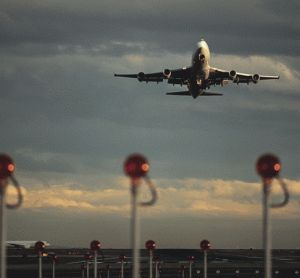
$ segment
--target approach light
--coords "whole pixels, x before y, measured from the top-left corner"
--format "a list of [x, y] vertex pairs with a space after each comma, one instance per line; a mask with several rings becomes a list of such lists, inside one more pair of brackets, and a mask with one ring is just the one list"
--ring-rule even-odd
[[270, 179], [278, 175], [281, 169], [281, 165], [279, 160], [275, 155], [271, 154], [266, 154], [259, 157], [259, 158], [256, 164], [256, 169], [259, 175], [264, 179]]
[[0, 154], [0, 179], [5, 179], [12, 175], [13, 172], [15, 168], [13, 160], [7, 155], [5, 154]]
[[152, 240], [148, 240], [145, 245], [147, 250], [151, 253], [155, 248], [156, 247], [156, 243]]
[[156, 260], [156, 262], [159, 261], [160, 261], [160, 259], [159, 255], [155, 254], [153, 258], [155, 262]]
[[39, 242], [36, 242], [34, 246], [35, 250], [39, 253], [43, 253], [45, 250], [45, 244], [41, 241], [37, 241]]
[[194, 260], [194, 256], [193, 255], [189, 255], [188, 257], [188, 261], [191, 262]]
[[57, 260], [57, 255], [52, 253], [52, 254], [49, 255], [49, 259], [53, 262], [56, 262]]
[[146, 175], [147, 171], [148, 172], [150, 167], [148, 162], [146, 159], [146, 158], [139, 154], [133, 154], [126, 159], [124, 165], [124, 172], [129, 176], [134, 179], [138, 179]]
[[85, 261], [87, 262], [91, 260], [91, 256], [90, 253], [86, 253], [84, 256]]
[[119, 257], [120, 261], [123, 262], [125, 261], [126, 257], [124, 254], [120, 254]]
[[93, 252], [95, 252], [99, 251], [101, 245], [99, 241], [95, 240], [90, 243], [90, 247]]
[[200, 243], [200, 248], [205, 252], [207, 252], [209, 250], [210, 246], [210, 242], [207, 240], [202, 240]]

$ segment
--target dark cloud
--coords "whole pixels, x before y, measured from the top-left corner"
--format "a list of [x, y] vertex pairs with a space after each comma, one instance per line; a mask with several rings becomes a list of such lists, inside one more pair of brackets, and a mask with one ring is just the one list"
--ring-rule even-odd
[[[248, 55], [255, 54], [275, 54], [296, 56], [300, 27], [296, 17], [291, 17], [292, 13], [297, 13], [298, 4], [283, 5], [285, 9], [280, 9], [281, 5], [275, 5], [269, 1], [259, 2], [246, 1], [242, 4], [236, 1], [230, 5], [219, 3], [218, 5], [189, 1], [184, 5], [180, 2], [174, 2], [164, 5], [150, 2], [141, 7], [129, 1], [120, 6], [115, 3], [104, 4], [94, 2], [95, 8], [75, 6], [68, 6], [64, 0], [60, 3], [52, 6], [44, 3], [38, 6], [32, 5], [30, 7], [5, 4], [2, 10], [3, 16], [0, 32], [1, 44], [18, 54], [22, 48], [26, 54], [26, 44], [35, 44], [45, 49], [50, 45], [57, 44], [70, 44], [91, 47], [109, 41], [121, 40], [128, 42], [139, 42], [150, 43], [155, 41], [161, 49], [181, 53], [193, 48], [196, 41], [204, 38], [211, 44], [215, 45], [214, 51], [218, 53], [232, 53]], [[45, 52], [40, 48], [41, 56]]]

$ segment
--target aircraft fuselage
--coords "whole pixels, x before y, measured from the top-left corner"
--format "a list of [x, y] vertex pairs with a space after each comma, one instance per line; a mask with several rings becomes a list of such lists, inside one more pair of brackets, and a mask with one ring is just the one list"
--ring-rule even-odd
[[206, 82], [205, 82], [209, 77], [209, 66], [210, 52], [207, 43], [203, 40], [199, 41], [197, 45], [196, 49], [193, 54], [192, 59], [190, 78], [188, 87], [190, 92], [194, 99], [198, 96], [202, 93], [203, 93], [206, 88]]

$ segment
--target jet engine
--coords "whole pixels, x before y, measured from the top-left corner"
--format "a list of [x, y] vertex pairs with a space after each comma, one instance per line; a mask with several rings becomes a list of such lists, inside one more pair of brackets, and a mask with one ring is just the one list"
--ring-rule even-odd
[[255, 74], [252, 76], [252, 80], [254, 84], [257, 84], [260, 79], [260, 78], [259, 74]]
[[171, 71], [169, 69], [165, 69], [163, 72], [163, 75], [165, 79], [169, 79], [171, 75]]
[[138, 80], [139, 81], [141, 82], [145, 80], [145, 76], [144, 72], [140, 72], [139, 74], [138, 72], [138, 78], [137, 76]]
[[231, 80], [235, 80], [237, 75], [236, 71], [235, 70], [232, 70], [229, 72], [229, 76], [233, 79]]

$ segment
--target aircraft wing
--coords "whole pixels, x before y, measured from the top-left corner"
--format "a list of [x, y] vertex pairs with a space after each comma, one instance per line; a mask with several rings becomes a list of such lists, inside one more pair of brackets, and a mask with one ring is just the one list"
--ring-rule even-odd
[[19, 249], [28, 249], [30, 248], [30, 244], [21, 244], [11, 243], [7, 243], [7, 246]]
[[239, 73], [233, 70], [229, 71], [219, 69], [210, 67], [210, 73], [209, 78], [211, 81], [218, 80], [233, 80], [233, 83], [256, 83], [260, 80], [277, 79], [281, 78], [279, 77], [281, 76], [270, 76], [255, 74], [251, 74]]
[[189, 77], [191, 68], [189, 66], [188, 68], [184, 68], [173, 70], [165, 69], [165, 70], [161, 72], [145, 74], [146, 73], [141, 72], [137, 74], [116, 74], [113, 76], [119, 77], [134, 78], [138, 79], [141, 83], [142, 81], [149, 82], [155, 82], [160, 83], [158, 82], [163, 82], [164, 79], [168, 79], [168, 83], [171, 84], [185, 84]]

